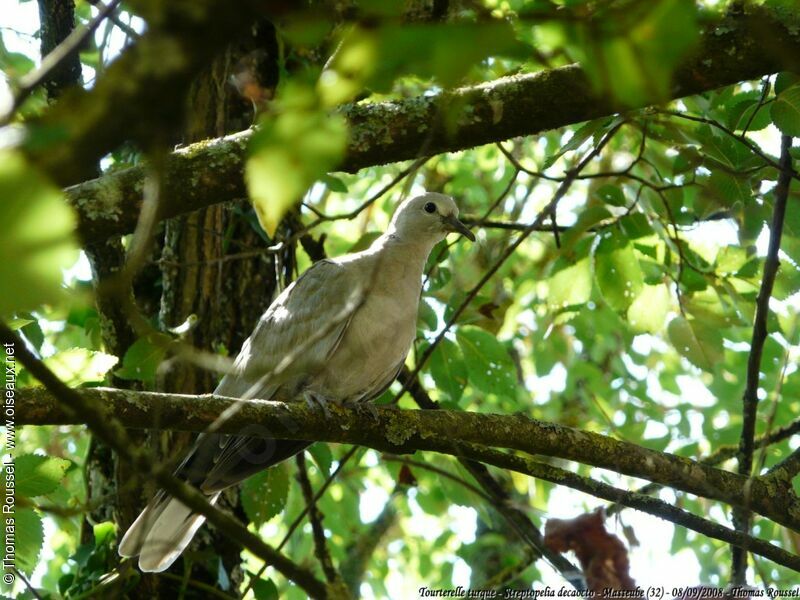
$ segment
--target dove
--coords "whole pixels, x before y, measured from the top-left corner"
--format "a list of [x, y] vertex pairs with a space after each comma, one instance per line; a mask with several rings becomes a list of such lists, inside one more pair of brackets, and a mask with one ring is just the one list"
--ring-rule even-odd
[[[317, 262], [275, 298], [258, 323], [214, 393], [222, 396], [291, 402], [304, 400], [326, 408], [329, 403], [361, 405], [380, 396], [393, 382], [402, 367], [416, 335], [416, 324], [425, 264], [433, 247], [453, 231], [473, 241], [475, 237], [458, 218], [459, 211], [452, 197], [436, 193], [426, 193], [400, 203], [386, 231], [363, 251]], [[278, 440], [265, 436], [206, 433], [200, 435], [174, 474], [199, 489], [213, 505], [225, 489], [304, 450], [311, 441]], [[122, 557], [138, 557], [138, 566], [144, 572], [166, 571], [185, 549], [206, 518], [160, 490], [125, 533], [117, 550]]]

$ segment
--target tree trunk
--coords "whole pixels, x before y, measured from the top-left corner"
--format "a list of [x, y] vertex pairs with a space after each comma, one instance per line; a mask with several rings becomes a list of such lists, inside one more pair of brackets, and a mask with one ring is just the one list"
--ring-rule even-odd
[[[243, 200], [201, 210], [166, 222], [164, 234], [160, 328], [167, 329], [182, 324], [194, 314], [196, 321], [184, 340], [198, 349], [235, 356], [262, 313], [270, 303], [276, 289], [276, 263], [270, 254], [224, 260], [227, 255], [266, 248], [268, 244], [248, 203]], [[249, 99], [241, 97], [232, 83], [241, 70], [246, 69], [268, 95], [277, 75], [277, 46], [272, 25], [262, 24], [257, 27], [252, 38], [230, 48], [214, 61], [210, 69], [199, 77], [190, 90], [184, 142], [189, 143], [221, 135], [247, 127], [253, 120], [254, 105]], [[183, 556], [169, 571], [182, 576], [190, 560], [193, 565], [191, 579], [222, 588], [235, 595], [242, 578], [238, 547], [222, 532], [204, 526]], [[193, 394], [213, 391], [220, 376], [186, 362], [174, 362], [159, 377], [158, 387], [165, 391]], [[140, 597], [164, 596], [178, 590], [180, 583], [145, 575]], [[191, 435], [155, 434], [151, 443], [158, 444], [165, 457], [190, 444]], [[219, 506], [243, 517], [238, 501], [238, 488], [224, 493]], [[194, 593], [190, 584], [185, 598]], [[220, 576], [220, 563], [226, 576]]]

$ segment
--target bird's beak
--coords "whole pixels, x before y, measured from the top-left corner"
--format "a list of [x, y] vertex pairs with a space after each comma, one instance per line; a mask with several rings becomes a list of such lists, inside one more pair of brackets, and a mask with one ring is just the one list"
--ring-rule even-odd
[[475, 235], [469, 230], [465, 224], [460, 221], [453, 215], [451, 215], [442, 218], [445, 229], [450, 232], [459, 233], [468, 239], [473, 242], [476, 240]]

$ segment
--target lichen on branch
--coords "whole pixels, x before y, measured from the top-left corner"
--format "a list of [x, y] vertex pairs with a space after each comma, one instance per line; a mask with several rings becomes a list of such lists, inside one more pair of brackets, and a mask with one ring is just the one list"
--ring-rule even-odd
[[[284, 439], [305, 439], [358, 444], [393, 453], [409, 453], [418, 450], [431, 450], [458, 456], [460, 444], [474, 444], [566, 459], [663, 484], [683, 491], [737, 506], [744, 506], [791, 528], [800, 530], [800, 503], [790, 488], [783, 489], [773, 481], [756, 478], [748, 482], [746, 477], [668, 453], [657, 451], [602, 435], [525, 417], [452, 411], [405, 410], [378, 407], [375, 418], [366, 412], [335, 406], [326, 414], [300, 403], [283, 403], [254, 400], [245, 402], [209, 394], [198, 396], [130, 391], [107, 388], [86, 388], [77, 392], [127, 427], [203, 431], [223, 413], [230, 416], [217, 427], [221, 433], [237, 433], [246, 428], [249, 434]], [[19, 424], [74, 424], [82, 421], [62, 408], [54, 396], [42, 388], [19, 389], [17, 408]], [[233, 404], [238, 405], [236, 410], [225, 412]]]

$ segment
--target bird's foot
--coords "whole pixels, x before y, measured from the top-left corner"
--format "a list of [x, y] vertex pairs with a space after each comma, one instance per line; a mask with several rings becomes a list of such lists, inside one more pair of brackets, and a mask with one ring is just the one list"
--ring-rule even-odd
[[343, 403], [345, 407], [350, 408], [360, 414], [369, 413], [375, 422], [379, 422], [379, 413], [374, 403], [367, 401], [352, 401]]
[[302, 394], [308, 406], [313, 410], [321, 409], [327, 418], [331, 418], [331, 412], [328, 406], [330, 400], [322, 396], [308, 392]]

